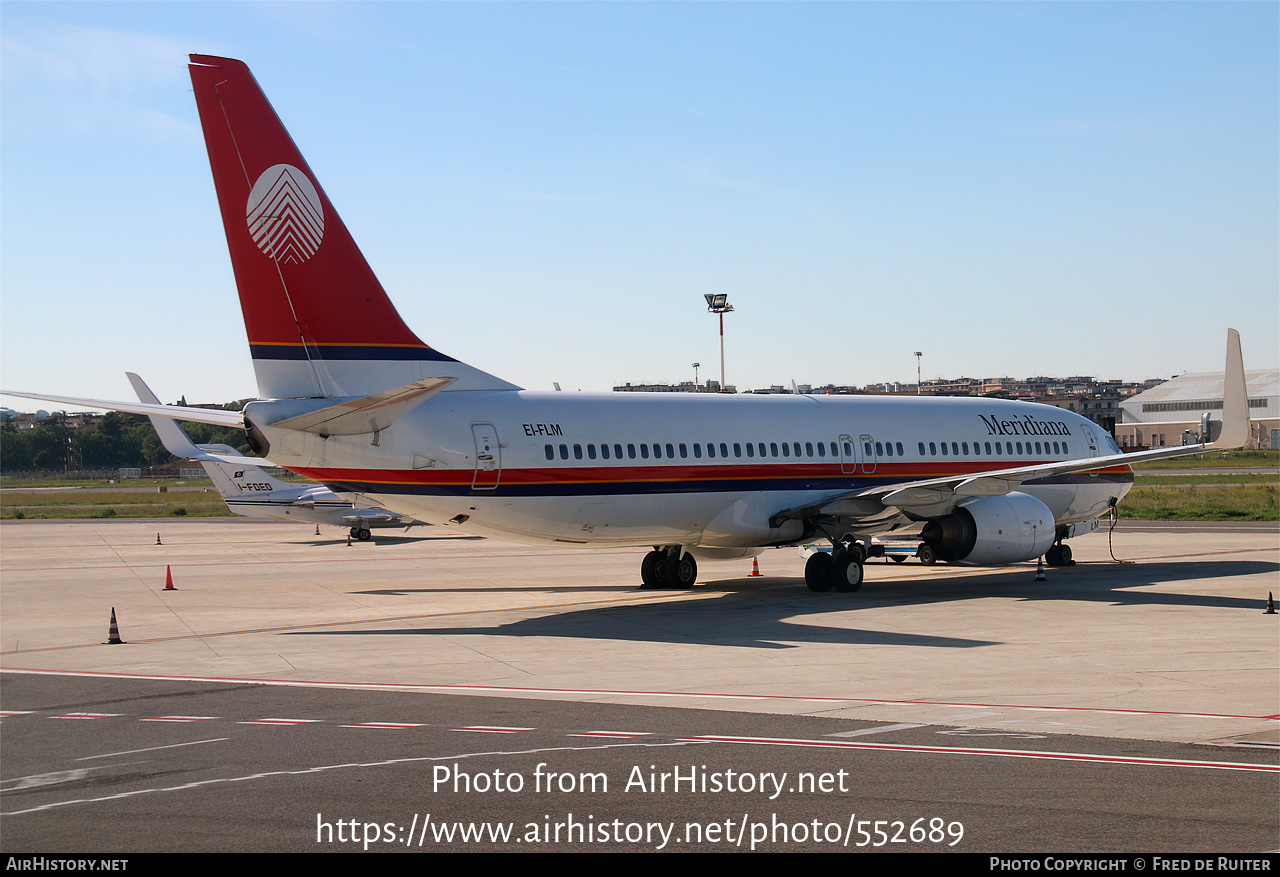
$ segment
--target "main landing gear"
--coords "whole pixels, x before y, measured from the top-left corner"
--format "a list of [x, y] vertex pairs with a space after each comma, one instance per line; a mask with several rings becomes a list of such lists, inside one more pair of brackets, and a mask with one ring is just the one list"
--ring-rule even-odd
[[826, 592], [833, 588], [839, 592], [855, 592], [861, 588], [863, 580], [863, 565], [866, 558], [865, 549], [859, 544], [853, 543], [848, 545], [840, 544], [831, 553], [819, 552], [810, 556], [805, 566], [805, 581], [810, 590], [817, 592]]
[[361, 541], [368, 541], [371, 537], [371, 531], [367, 528], [353, 526], [350, 529], [350, 536], [354, 539]]
[[1070, 546], [1060, 541], [1053, 544], [1046, 552], [1044, 556], [1045, 562], [1050, 566], [1070, 566], [1076, 564], [1072, 558], [1072, 552]]
[[697, 565], [693, 555], [683, 551], [681, 546], [656, 547], [643, 558], [641, 569], [642, 587], [649, 589], [684, 589], [693, 587], [697, 577]]

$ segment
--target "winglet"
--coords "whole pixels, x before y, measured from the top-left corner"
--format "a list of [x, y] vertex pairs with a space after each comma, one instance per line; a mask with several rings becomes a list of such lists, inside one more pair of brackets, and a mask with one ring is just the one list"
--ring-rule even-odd
[[[269, 460], [239, 456], [235, 454], [212, 454], [207, 450], [193, 443], [173, 417], [148, 412], [147, 415], [167, 451], [175, 457], [196, 461], [245, 466], [272, 466]], [[131, 372], [125, 372], [141, 403], [164, 408], [158, 398], [140, 376]], [[223, 493], [224, 498], [229, 495], [235, 495]]]
[[[175, 457], [191, 459], [199, 459], [202, 453], [173, 419], [149, 414], [150, 420], [166, 449]], [[140, 402], [156, 405], [161, 404], [159, 399], [139, 375], [126, 371], [126, 375], [138, 397]]]
[[1221, 431], [1216, 441], [1207, 446], [1212, 449], [1235, 449], [1244, 446], [1248, 442], [1250, 431], [1247, 392], [1239, 333], [1233, 329], [1228, 329], [1226, 359], [1224, 377], [1224, 399]]

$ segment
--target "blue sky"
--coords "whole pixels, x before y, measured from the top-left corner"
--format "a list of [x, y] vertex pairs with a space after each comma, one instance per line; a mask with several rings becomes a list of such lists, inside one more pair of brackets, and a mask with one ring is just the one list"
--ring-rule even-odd
[[130, 398], [124, 370], [139, 371], [165, 400], [220, 401], [257, 393], [186, 69], [188, 52], [233, 56], [248, 62], [406, 320], [428, 344], [525, 387], [600, 390], [622, 381], [678, 381], [718, 371], [717, 332], [701, 296], [724, 291], [738, 310], [726, 318], [728, 380], [738, 385], [915, 380], [915, 350], [922, 350], [924, 377], [1077, 374], [1136, 379], [1220, 369], [1225, 327], [1242, 330], [1247, 368], [1280, 363], [1280, 5], [1273, 3], [64, 3], [0, 2], [0, 386], [73, 395]]

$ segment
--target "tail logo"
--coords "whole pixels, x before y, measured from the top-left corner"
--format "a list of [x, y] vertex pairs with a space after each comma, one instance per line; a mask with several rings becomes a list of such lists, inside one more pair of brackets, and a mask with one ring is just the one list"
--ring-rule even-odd
[[252, 187], [246, 206], [246, 220], [250, 234], [261, 251], [278, 263], [301, 263], [307, 261], [319, 248], [324, 232], [324, 216], [322, 203], [314, 186], [304, 173], [292, 165], [278, 164], [263, 172]]

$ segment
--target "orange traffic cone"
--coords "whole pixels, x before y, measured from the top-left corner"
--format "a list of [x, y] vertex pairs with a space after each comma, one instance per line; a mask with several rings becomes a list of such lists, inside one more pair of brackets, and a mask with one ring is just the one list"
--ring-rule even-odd
[[352, 545], [351, 537], [349, 533], [348, 534], [346, 538], [346, 543], [347, 547]]
[[160, 545], [162, 544], [161, 540], [160, 533], [157, 533], [156, 537], [156, 541], [155, 543], [156, 545]]
[[1043, 557], [1038, 558], [1036, 577], [1033, 581], [1038, 582], [1047, 581], [1045, 574]]
[[176, 590], [174, 585], [170, 567], [167, 564], [166, 569], [166, 579], [164, 589], [166, 591], [172, 591]]
[[752, 570], [749, 577], [759, 577], [762, 575], [759, 569], [758, 563], [757, 559], [753, 557]]
[[1265, 610], [1263, 614], [1276, 614], [1272, 593], [1269, 591]]
[[125, 644], [125, 641], [122, 640], [119, 633], [114, 607], [112, 607], [109, 629], [109, 636], [107, 644]]

